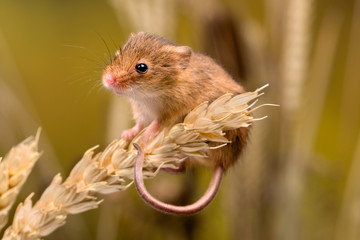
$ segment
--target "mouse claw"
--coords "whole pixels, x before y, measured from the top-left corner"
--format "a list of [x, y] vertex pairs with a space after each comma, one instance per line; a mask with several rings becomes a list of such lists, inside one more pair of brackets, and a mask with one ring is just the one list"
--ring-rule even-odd
[[134, 180], [136, 188], [142, 199], [148, 204], [155, 209], [162, 212], [167, 214], [178, 215], [191, 215], [197, 213], [209, 205], [214, 198], [219, 188], [222, 178], [224, 169], [220, 166], [217, 167], [214, 172], [208, 188], [204, 194], [199, 200], [192, 204], [184, 206], [178, 206], [170, 204], [165, 203], [153, 197], [147, 190], [144, 184], [142, 170], [144, 157], [144, 153], [138, 144], [134, 143], [134, 147], [138, 150], [138, 154], [136, 158], [134, 169]]

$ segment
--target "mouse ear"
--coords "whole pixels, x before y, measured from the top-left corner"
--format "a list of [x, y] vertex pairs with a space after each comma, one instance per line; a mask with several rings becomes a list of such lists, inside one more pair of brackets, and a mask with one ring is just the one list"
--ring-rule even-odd
[[179, 61], [180, 66], [185, 69], [188, 65], [189, 64], [192, 52], [191, 48], [187, 46], [175, 46], [174, 49], [173, 49], [176, 54], [180, 56]]
[[175, 52], [176, 52], [183, 55], [191, 55], [191, 48], [187, 46], [175, 46], [174, 48]]

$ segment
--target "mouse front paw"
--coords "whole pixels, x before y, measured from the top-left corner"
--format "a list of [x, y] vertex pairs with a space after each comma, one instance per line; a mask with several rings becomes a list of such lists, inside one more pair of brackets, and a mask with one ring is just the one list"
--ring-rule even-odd
[[121, 137], [123, 139], [127, 141], [132, 141], [140, 131], [138, 129], [130, 128], [132, 129], [128, 129], [122, 132]]

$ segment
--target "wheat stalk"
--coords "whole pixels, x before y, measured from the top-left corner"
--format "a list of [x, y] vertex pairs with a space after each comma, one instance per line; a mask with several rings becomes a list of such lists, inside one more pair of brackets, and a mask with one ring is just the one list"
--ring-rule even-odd
[[[32, 194], [22, 203], [18, 205], [14, 218], [13, 223], [6, 231], [3, 239], [37, 239], [46, 236], [64, 224], [68, 214], [77, 214], [97, 207], [102, 201], [95, 196], [96, 193], [107, 194], [127, 189], [131, 184], [134, 177], [134, 165], [137, 152], [133, 146], [120, 139], [112, 142], [104, 151], [94, 155], [94, 147], [85, 152], [83, 157], [72, 170], [68, 178], [63, 183], [60, 174], [55, 176], [53, 180], [36, 203], [32, 204]], [[252, 122], [263, 118], [257, 119], [251, 116], [252, 112], [265, 104], [251, 109], [257, 102], [257, 98], [262, 95], [261, 91], [265, 86], [255, 91], [237, 95], [225, 94], [210, 104], [206, 102], [200, 105], [188, 114], [183, 123], [179, 123], [168, 129], [163, 130], [143, 149], [145, 154], [143, 169], [144, 178], [154, 178], [161, 167], [175, 169], [187, 157], [206, 157], [205, 151], [210, 149], [208, 142], [218, 142], [220, 147], [227, 144], [228, 140], [224, 136], [224, 131], [241, 127], [248, 127]], [[142, 135], [141, 133], [133, 142], [140, 142]]]
[[147, 32], [156, 33], [162, 36], [174, 36], [175, 31], [176, 27], [176, 0], [155, 0], [151, 1], [135, 0], [130, 1], [122, 0], [109, 0], [109, 2], [116, 12], [120, 24], [126, 22], [127, 28], [130, 24], [132, 29], [138, 31], [143, 31]]
[[7, 222], [8, 218], [8, 213], [14, 203], [17, 196], [21, 188], [25, 182], [33, 167], [36, 162], [41, 154], [38, 150], [38, 142], [40, 134], [40, 128], [35, 137], [30, 137], [11, 149], [9, 153], [5, 156], [3, 160], [0, 159], [0, 231]]

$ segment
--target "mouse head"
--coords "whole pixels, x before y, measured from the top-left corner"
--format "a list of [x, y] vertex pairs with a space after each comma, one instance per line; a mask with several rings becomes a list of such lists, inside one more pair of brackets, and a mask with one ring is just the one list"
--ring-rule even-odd
[[128, 41], [125, 43], [121, 49], [117, 51], [113, 60], [104, 70], [102, 78], [103, 85], [108, 89], [113, 90], [116, 94], [123, 95], [143, 94], [147, 95], [152, 94], [160, 94], [166, 89], [170, 89], [176, 85], [177, 75], [187, 68], [189, 63], [192, 52], [190, 48], [186, 46], [178, 46], [160, 37], [141, 32], [136, 34], [132, 34]]

